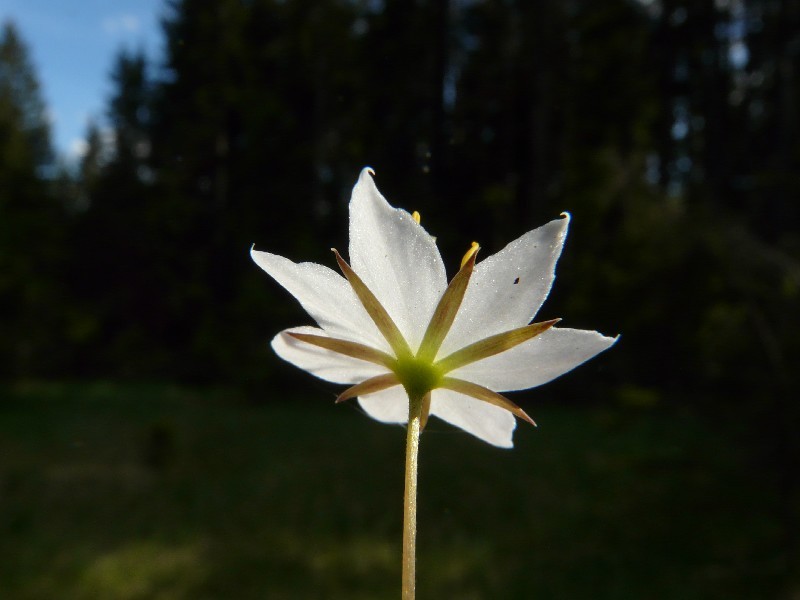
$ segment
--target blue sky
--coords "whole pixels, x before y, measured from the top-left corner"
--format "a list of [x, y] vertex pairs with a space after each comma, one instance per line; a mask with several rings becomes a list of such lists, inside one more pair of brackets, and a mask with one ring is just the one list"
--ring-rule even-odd
[[15, 22], [22, 37], [28, 46], [42, 89], [43, 96], [51, 115], [54, 145], [61, 154], [74, 156], [80, 151], [88, 119], [92, 117], [103, 118], [107, 99], [111, 93], [110, 72], [116, 54], [121, 48], [142, 49], [152, 58], [158, 59], [162, 42], [159, 21], [163, 8], [164, 0], [0, 0], [0, 23], [10, 18]]

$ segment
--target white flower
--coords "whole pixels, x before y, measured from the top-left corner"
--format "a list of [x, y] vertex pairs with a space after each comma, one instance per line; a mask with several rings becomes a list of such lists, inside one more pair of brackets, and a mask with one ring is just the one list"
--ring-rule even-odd
[[352, 385], [336, 401], [355, 397], [369, 416], [386, 423], [407, 423], [410, 396], [424, 401], [423, 426], [429, 412], [495, 446], [511, 447], [516, 416], [533, 423], [525, 412], [499, 393], [535, 387], [556, 378], [610, 347], [616, 340], [596, 332], [552, 327], [558, 320], [529, 324], [549, 293], [569, 223], [569, 214], [525, 234], [496, 254], [476, 264], [477, 244], [468, 252], [458, 273], [448, 285], [443, 261], [432, 236], [419, 224], [418, 216], [390, 206], [374, 185], [371, 169], [362, 170], [350, 203], [350, 266], [333, 250], [344, 277], [327, 267], [312, 263], [296, 263], [277, 255], [251, 250], [252, 259], [295, 297], [320, 327], [295, 327], [279, 333], [271, 343], [278, 356], [326, 381]]

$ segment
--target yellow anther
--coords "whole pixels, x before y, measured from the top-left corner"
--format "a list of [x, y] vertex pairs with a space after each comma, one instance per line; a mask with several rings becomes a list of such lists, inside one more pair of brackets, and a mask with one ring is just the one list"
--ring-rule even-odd
[[464, 256], [461, 261], [461, 265], [462, 269], [466, 263], [480, 248], [479, 244], [473, 241], [471, 246]]
[[414, 211], [412, 214], [412, 217], [415, 222], [415, 223], [420, 224], [421, 220], [421, 216], [419, 212], [418, 211]]

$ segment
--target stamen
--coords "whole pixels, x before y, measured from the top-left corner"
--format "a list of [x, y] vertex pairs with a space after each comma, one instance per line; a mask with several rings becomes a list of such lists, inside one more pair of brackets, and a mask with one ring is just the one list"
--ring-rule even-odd
[[471, 246], [464, 256], [461, 261], [460, 267], [463, 268], [467, 261], [481, 248], [477, 242], [473, 241]]
[[413, 211], [412, 215], [411, 215], [416, 224], [420, 224], [421, 220], [421, 216], [419, 212], [417, 211]]

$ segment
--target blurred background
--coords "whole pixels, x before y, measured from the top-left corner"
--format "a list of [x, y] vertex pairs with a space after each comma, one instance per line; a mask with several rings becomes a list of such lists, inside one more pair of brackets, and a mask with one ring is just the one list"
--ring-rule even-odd
[[[517, 430], [514, 451], [498, 451], [433, 420], [423, 438], [419, 551], [419, 598], [800, 598], [800, 415], [797, 371], [800, 357], [800, 0], [414, 0], [174, 0], [153, 6], [154, 40], [96, 52], [108, 64], [104, 90], [77, 146], [54, 143], [54, 122], [34, 56], [47, 38], [27, 35], [25, 6], [0, 9], [0, 496], [0, 596], [8, 598], [393, 598], [398, 594], [404, 429], [373, 423], [354, 406], [332, 407], [337, 388], [295, 371], [272, 355], [267, 342], [281, 328], [310, 322], [292, 299], [249, 260], [249, 246], [334, 267], [329, 247], [346, 248], [348, 195], [362, 166], [374, 167], [378, 186], [393, 205], [420, 211], [453, 273], [472, 239], [488, 254], [567, 209], [574, 217], [555, 287], [539, 317], [623, 337], [612, 350], [551, 385], [513, 396], [541, 425]], [[76, 59], [56, 71], [79, 87], [87, 63]]]

